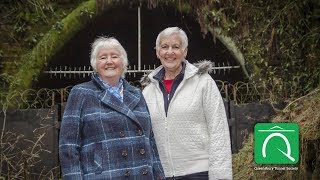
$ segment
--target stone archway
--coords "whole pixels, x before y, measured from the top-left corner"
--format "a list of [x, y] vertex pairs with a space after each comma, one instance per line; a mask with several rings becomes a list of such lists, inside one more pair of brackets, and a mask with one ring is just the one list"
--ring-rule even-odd
[[[95, 20], [102, 13], [100, 12], [105, 12], [113, 8], [125, 5], [120, 2], [116, 1], [104, 1], [103, 7], [97, 7], [97, 0], [91, 0], [81, 4], [66, 17], [57, 25], [44, 36], [44, 37], [30, 53], [25, 55], [23, 58], [26, 62], [16, 75], [16, 78], [18, 83], [10, 88], [11, 91], [15, 89], [25, 89], [30, 88], [34, 80], [37, 79], [45, 67], [49, 62], [65, 44], [69, 42], [72, 37], [73, 37], [83, 29], [91, 22]], [[237, 48], [233, 42], [231, 38], [222, 35], [221, 31], [217, 28], [215, 29], [209, 29], [210, 33], [214, 34], [217, 39], [229, 50], [231, 55], [236, 59], [241, 66], [244, 76], [249, 76], [244, 66], [244, 59], [242, 54]], [[162, 3], [163, 6], [175, 6], [172, 4]], [[187, 12], [181, 12], [184, 13], [189, 13]], [[29, 71], [32, 69], [34, 71]], [[161, 4], [161, 1], [158, 2]]]

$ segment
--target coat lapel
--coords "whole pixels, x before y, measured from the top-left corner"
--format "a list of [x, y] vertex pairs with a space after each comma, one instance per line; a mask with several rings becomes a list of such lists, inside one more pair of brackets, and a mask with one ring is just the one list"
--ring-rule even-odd
[[110, 94], [107, 90], [103, 90], [99, 95], [98, 97], [101, 101], [104, 104], [108, 106], [116, 111], [121, 113], [127, 116], [134, 121], [139, 124], [137, 117], [135, 115], [132, 110], [137, 106], [140, 100], [141, 96], [139, 93], [137, 93], [135, 89], [125, 80], [123, 80], [123, 101], [125, 102], [122, 102], [114, 96]]
[[140, 93], [134, 88], [125, 80], [124, 81], [123, 85], [124, 87], [124, 92], [123, 90], [124, 99], [123, 97], [124, 102], [128, 107], [128, 108], [132, 110], [133, 109], [137, 106], [140, 101], [141, 97], [141, 93]]

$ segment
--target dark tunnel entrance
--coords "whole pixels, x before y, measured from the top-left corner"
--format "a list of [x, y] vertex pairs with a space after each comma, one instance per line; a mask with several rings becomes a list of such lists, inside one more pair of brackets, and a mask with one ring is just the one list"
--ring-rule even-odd
[[[199, 25], [192, 15], [184, 14], [172, 7], [164, 6], [160, 6], [154, 9], [149, 9], [145, 7], [137, 8], [139, 7], [117, 6], [111, 8], [90, 23], [67, 42], [61, 50], [55, 54], [48, 64], [45, 71], [41, 74], [37, 82], [33, 84], [34, 88], [62, 88], [90, 80], [89, 58], [90, 48], [91, 44], [97, 36], [112, 36], [118, 39], [127, 51], [130, 66], [128, 70], [139, 70], [138, 40], [139, 24], [141, 28], [141, 44], [140, 53], [141, 51], [140, 69], [152, 69], [160, 65], [159, 61], [156, 57], [154, 47], [157, 34], [166, 27], [173, 26], [181, 27], [188, 34], [189, 42], [187, 60], [192, 63], [205, 59], [213, 61], [217, 69], [213, 71], [212, 76], [215, 80], [222, 80], [232, 83], [243, 80], [243, 74], [239, 64], [219, 40], [214, 41], [212, 35], [209, 33], [203, 37]], [[138, 85], [138, 81], [144, 73], [129, 71], [126, 76], [126, 79]], [[138, 20], [138, 14], [140, 10], [140, 24]], [[220, 68], [223, 67], [230, 67], [237, 66], [236, 68]]]

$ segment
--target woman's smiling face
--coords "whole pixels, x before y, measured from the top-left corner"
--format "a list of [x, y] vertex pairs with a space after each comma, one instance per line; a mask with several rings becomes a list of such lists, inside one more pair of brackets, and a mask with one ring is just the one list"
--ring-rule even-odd
[[113, 49], [101, 49], [98, 54], [97, 56], [96, 65], [98, 74], [99, 74], [103, 81], [110, 83], [114, 81], [115, 80], [119, 80], [124, 70], [123, 65], [123, 61], [121, 57], [120, 52], [117, 51], [119, 50]]
[[182, 48], [182, 45], [180, 36], [175, 33], [166, 37], [162, 37], [160, 41], [160, 47], [157, 51], [156, 54], [157, 56], [160, 60], [162, 65], [164, 66], [165, 70], [174, 71], [178, 69], [182, 66], [182, 62], [185, 58], [187, 54], [187, 48]]

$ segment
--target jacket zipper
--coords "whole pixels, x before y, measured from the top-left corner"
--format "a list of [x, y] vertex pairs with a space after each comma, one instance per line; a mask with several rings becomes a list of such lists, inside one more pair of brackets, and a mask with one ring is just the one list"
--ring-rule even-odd
[[[172, 171], [172, 177], [176, 176], [175, 175], [174, 163], [173, 162], [171, 152], [171, 148], [169, 140], [168, 127], [168, 123], [167, 119], [169, 110], [170, 103], [169, 103], [168, 103], [168, 107], [167, 111], [165, 115], [165, 128], [167, 136], [166, 137], [166, 143], [169, 145], [167, 146], [169, 149], [168, 153], [169, 157], [169, 166], [171, 166], [170, 168]], [[167, 93], [167, 99], [168, 101], [169, 102], [170, 96], [171, 95]], [[163, 87], [165, 87], [163, 83], [161, 82], [159, 83], [161, 83]], [[158, 87], [161, 93], [163, 92], [161, 91], [160, 87]]]
[[171, 148], [169, 140], [168, 128], [167, 117], [166, 118], [165, 123], [165, 127], [167, 136], [166, 143], [168, 144], [169, 152], [168, 150], [169, 160], [169, 165], [171, 166], [170, 169], [172, 170], [172, 174], [173, 178], [175, 175], [175, 171], [173, 162], [171, 152]]
[[[174, 165], [173, 162], [171, 152], [171, 148], [169, 140], [168, 127], [168, 121], [167, 121], [169, 109], [170, 103], [168, 106], [168, 108], [165, 119], [165, 128], [167, 136], [166, 137], [166, 142], [168, 146], [166, 146], [170, 149], [168, 150], [169, 160], [169, 165], [171, 166], [170, 168], [172, 171], [172, 177], [176, 176], [175, 175]], [[170, 96], [169, 92], [168, 94], [167, 92], [167, 101], [169, 102]], [[162, 85], [164, 86], [163, 83]], [[161, 93], [161, 90], [160, 91]]]

